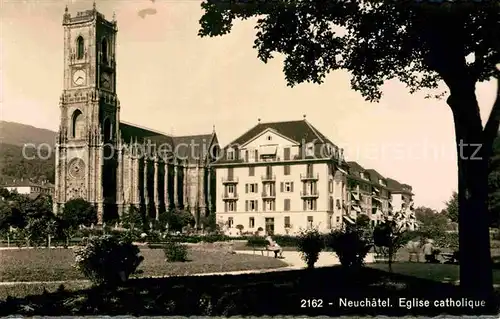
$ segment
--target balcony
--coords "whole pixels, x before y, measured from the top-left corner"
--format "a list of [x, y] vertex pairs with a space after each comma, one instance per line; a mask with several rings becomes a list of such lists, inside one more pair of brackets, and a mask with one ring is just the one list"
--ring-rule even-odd
[[230, 176], [226, 177], [222, 177], [222, 183], [225, 184], [237, 184], [238, 182], [238, 177], [233, 176]]
[[222, 195], [222, 199], [225, 201], [234, 200], [238, 200], [238, 194], [236, 193], [223, 193]]
[[305, 174], [300, 174], [300, 177], [301, 181], [315, 181], [319, 180], [319, 173], [313, 174], [315, 173], [307, 173]]
[[276, 198], [276, 194], [275, 191], [263, 191], [262, 194], [261, 193], [263, 199], [272, 199]]
[[301, 191], [300, 194], [302, 198], [318, 198], [319, 196], [319, 194], [317, 190], [315, 191]]
[[275, 182], [276, 180], [276, 175], [268, 174], [261, 176], [262, 182]]

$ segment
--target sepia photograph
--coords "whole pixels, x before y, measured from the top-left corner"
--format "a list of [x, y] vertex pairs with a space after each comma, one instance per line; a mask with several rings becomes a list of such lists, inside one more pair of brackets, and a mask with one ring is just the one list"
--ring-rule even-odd
[[498, 315], [500, 309], [500, 1], [277, 0], [0, 0], [0, 316], [315, 316]]

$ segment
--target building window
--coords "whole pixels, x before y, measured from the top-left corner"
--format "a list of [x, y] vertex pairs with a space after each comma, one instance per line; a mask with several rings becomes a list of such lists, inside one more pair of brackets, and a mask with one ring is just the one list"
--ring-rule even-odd
[[314, 145], [313, 143], [309, 143], [308, 145], [307, 143], [306, 152], [306, 156], [313, 156], [314, 154]]
[[338, 215], [336, 218], [336, 223], [339, 223], [340, 222], [340, 218]]
[[270, 135], [268, 135], [267, 138], [268, 141], [271, 141], [272, 140], [272, 136]]
[[329, 210], [333, 211], [334, 209], [334, 200], [332, 196], [330, 196], [329, 201]]
[[293, 192], [293, 182], [281, 182], [281, 191], [283, 192], [290, 193], [288, 192]]
[[254, 217], [250, 217], [249, 220], [249, 228], [251, 229], [255, 227], [255, 221]]
[[284, 199], [284, 211], [290, 211], [290, 199]]
[[102, 62], [107, 64], [108, 62], [108, 58], [109, 52], [108, 47], [108, 43], [106, 38], [103, 38], [101, 42], [102, 58]]
[[313, 226], [313, 216], [308, 216], [307, 219], [307, 224], [308, 228], [312, 228]]
[[330, 180], [329, 183], [329, 192], [332, 193], [333, 193], [334, 189], [334, 185], [332, 180]]
[[253, 166], [249, 167], [249, 176], [255, 176], [255, 168], [256, 167]]
[[233, 201], [231, 201], [226, 203], [227, 207], [227, 212], [235, 212], [236, 210], [236, 203]]
[[290, 148], [288, 147], [286, 148], [284, 148], [284, 160], [290, 160]]
[[258, 185], [257, 183], [253, 183], [251, 184], [246, 184], [246, 192], [249, 193], [258, 193]]
[[228, 220], [228, 224], [229, 228], [232, 228], [234, 223], [234, 221], [232, 217], [229, 217]]
[[235, 158], [235, 154], [233, 149], [228, 149], [227, 152], [227, 160], [234, 160]]
[[235, 186], [233, 185], [227, 185], [227, 193], [230, 194], [234, 194], [235, 192]]
[[309, 211], [315, 210], [315, 200], [313, 199], [307, 199], [309, 200], [305, 200], [306, 211], [307, 210], [311, 210]]
[[307, 164], [307, 174], [308, 176], [312, 176], [313, 174], [313, 165], [311, 164]]
[[257, 211], [258, 205], [258, 201], [256, 200], [247, 200], [246, 203], [246, 211], [248, 211], [252, 212]]
[[264, 200], [263, 202], [265, 210], [266, 211], [275, 211], [275, 204], [274, 200]]
[[291, 171], [291, 169], [290, 165], [285, 165], [284, 168], [284, 175], [290, 175]]
[[336, 199], [336, 205], [337, 209], [340, 209], [341, 207], [340, 199]]
[[284, 228], [291, 228], [290, 219], [290, 217], [289, 216], [285, 216], [284, 219]]
[[84, 58], [84, 40], [82, 36], [79, 36], [77, 39], [77, 59], [79, 60]]

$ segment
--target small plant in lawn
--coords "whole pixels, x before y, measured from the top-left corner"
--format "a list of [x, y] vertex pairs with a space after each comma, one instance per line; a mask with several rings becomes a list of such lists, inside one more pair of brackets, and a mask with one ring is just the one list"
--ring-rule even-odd
[[163, 249], [167, 262], [186, 262], [188, 253], [187, 246], [177, 241], [173, 240], [169, 240], [165, 245]]
[[333, 251], [338, 257], [343, 268], [356, 269], [362, 266], [365, 258], [372, 246], [372, 245], [368, 239], [364, 238], [362, 230], [355, 227], [346, 227], [345, 230], [335, 230], [326, 236], [325, 241], [325, 245]]
[[306, 262], [307, 268], [312, 269], [319, 258], [319, 254], [324, 247], [324, 241], [321, 235], [317, 229], [311, 228], [313, 229], [301, 230], [297, 239], [297, 246], [298, 250], [301, 254], [302, 259]]
[[85, 276], [95, 284], [110, 286], [117, 286], [128, 279], [130, 275], [134, 273], [139, 265], [145, 258], [140, 255], [140, 251], [138, 247], [130, 242], [121, 240], [111, 235], [103, 235], [98, 237], [94, 236], [85, 239], [84, 246], [75, 251], [76, 268], [80, 270]]

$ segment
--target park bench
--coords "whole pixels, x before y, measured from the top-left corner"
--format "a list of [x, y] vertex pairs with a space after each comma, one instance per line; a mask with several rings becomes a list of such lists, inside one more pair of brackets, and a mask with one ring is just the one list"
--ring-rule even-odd
[[441, 253], [442, 258], [443, 257], [445, 265], [446, 264], [459, 264], [459, 253], [460, 252], [456, 251], [452, 253]]
[[275, 258], [278, 258], [278, 251], [273, 249], [271, 249], [268, 247], [253, 247], [253, 254], [255, 254], [257, 252], [261, 252], [261, 255], [264, 256], [264, 252], [267, 252], [267, 257], [269, 257], [270, 252], [274, 252], [275, 256]]

